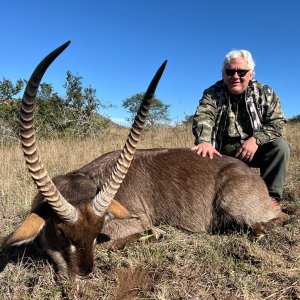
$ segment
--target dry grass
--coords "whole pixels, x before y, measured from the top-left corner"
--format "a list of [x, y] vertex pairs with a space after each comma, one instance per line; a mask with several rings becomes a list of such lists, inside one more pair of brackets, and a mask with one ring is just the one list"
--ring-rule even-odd
[[[35, 244], [17, 249], [0, 252], [0, 299], [157, 299], [161, 300], [184, 299], [300, 299], [300, 237], [299, 220], [295, 219], [283, 228], [278, 228], [265, 239], [259, 242], [251, 241], [245, 233], [236, 233], [212, 236], [204, 233], [192, 234], [175, 229], [166, 225], [160, 225], [167, 233], [162, 239], [156, 242], [145, 240], [133, 243], [121, 251], [106, 251], [98, 245], [95, 256], [96, 267], [90, 277], [60, 284], [55, 283], [51, 266]], [[36, 190], [26, 170], [19, 145], [0, 148], [0, 215], [1, 237], [12, 231], [27, 213]], [[52, 176], [80, 167], [103, 153], [123, 147], [128, 130], [112, 130], [100, 140], [65, 141], [57, 140], [39, 142], [44, 163]], [[289, 166], [286, 196], [289, 200], [288, 205], [300, 207], [300, 124], [289, 125], [286, 136], [292, 146], [292, 154]], [[161, 147], [191, 147], [193, 140], [190, 127], [178, 127], [174, 129], [159, 129], [146, 132], [142, 139], [140, 148]]]

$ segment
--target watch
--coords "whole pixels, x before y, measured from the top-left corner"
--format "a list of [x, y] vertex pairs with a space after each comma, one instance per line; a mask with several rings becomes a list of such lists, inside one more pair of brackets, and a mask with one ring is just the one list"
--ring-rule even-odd
[[258, 146], [262, 145], [262, 143], [259, 138], [255, 137], [256, 143]]

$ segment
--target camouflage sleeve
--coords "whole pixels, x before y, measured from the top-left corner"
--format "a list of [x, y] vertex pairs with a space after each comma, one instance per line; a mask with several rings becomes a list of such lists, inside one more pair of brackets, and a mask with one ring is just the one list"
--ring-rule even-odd
[[192, 127], [192, 131], [195, 137], [195, 146], [204, 141], [212, 143], [212, 132], [215, 125], [217, 113], [217, 108], [216, 101], [212, 98], [214, 98], [213, 93], [208, 89], [204, 91], [202, 99], [199, 101], [199, 105], [196, 110], [193, 120]]
[[273, 90], [266, 86], [265, 96], [266, 98], [266, 102], [265, 111], [263, 116], [262, 127], [259, 131], [254, 134], [254, 137], [258, 138], [262, 145], [273, 140], [278, 137], [282, 136], [286, 121], [286, 119], [282, 110], [279, 98]]

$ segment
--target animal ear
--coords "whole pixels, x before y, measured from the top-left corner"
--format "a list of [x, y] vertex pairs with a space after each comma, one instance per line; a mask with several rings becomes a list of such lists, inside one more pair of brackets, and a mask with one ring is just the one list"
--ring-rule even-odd
[[109, 213], [113, 217], [119, 219], [123, 219], [140, 218], [136, 215], [134, 215], [129, 212], [125, 207], [116, 200], [113, 199], [107, 209], [107, 213]]
[[45, 223], [45, 220], [38, 215], [34, 213], [30, 213], [26, 218], [18, 227], [15, 231], [1, 241], [1, 248], [12, 246], [20, 245], [24, 243], [27, 243], [33, 240], [39, 233], [43, 227]]

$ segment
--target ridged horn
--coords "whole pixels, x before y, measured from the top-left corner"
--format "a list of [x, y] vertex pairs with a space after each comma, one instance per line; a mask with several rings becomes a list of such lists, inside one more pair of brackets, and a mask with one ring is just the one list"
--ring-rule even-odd
[[94, 198], [92, 202], [95, 212], [99, 216], [103, 216], [107, 208], [111, 202], [118, 190], [129, 169], [142, 131], [148, 114], [149, 110], [156, 88], [165, 68], [167, 61], [165, 61], [160, 67], [153, 78], [145, 94], [141, 103], [138, 111], [133, 123], [124, 146], [117, 160], [115, 165], [113, 166], [112, 173], [99, 192]]
[[70, 44], [70, 40], [56, 49], [48, 55], [41, 61], [32, 74], [28, 82], [22, 99], [20, 121], [20, 132], [23, 151], [27, 166], [33, 180], [41, 193], [56, 213], [59, 218], [64, 222], [76, 222], [77, 218], [78, 218], [76, 208], [71, 205], [60, 193], [46, 171], [40, 158], [37, 147], [34, 125], [34, 120], [35, 100], [39, 85], [45, 72], [50, 65], [65, 49]]

